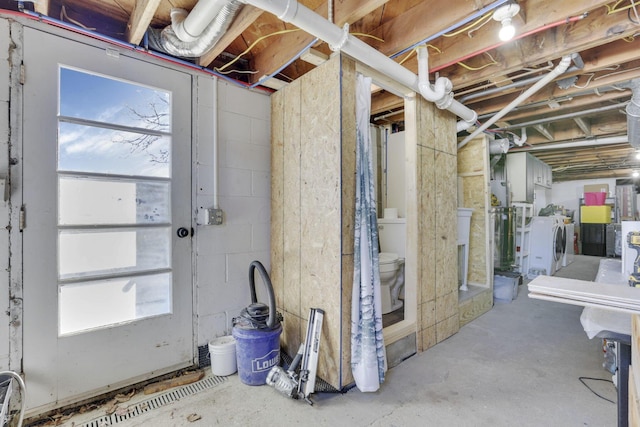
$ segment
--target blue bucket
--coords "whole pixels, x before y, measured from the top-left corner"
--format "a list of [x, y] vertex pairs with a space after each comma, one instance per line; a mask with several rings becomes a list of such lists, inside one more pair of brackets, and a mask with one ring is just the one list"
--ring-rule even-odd
[[279, 341], [282, 330], [282, 326], [279, 322], [276, 328], [272, 329], [246, 329], [238, 327], [233, 327], [232, 334], [236, 341], [236, 355], [238, 375], [242, 383], [249, 385], [262, 385], [266, 384], [266, 377], [273, 366], [279, 365], [280, 359], [280, 345]]

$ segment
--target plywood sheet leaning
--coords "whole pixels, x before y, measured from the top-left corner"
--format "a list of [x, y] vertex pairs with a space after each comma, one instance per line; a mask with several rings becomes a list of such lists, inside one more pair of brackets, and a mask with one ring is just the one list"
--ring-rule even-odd
[[489, 288], [490, 281], [488, 265], [491, 252], [488, 248], [489, 244], [489, 237], [487, 231], [489, 218], [488, 213], [488, 163], [486, 159], [486, 143], [483, 136], [470, 142], [458, 152], [458, 175], [462, 180], [464, 207], [474, 209], [471, 219], [469, 265], [469, 283]]
[[490, 210], [489, 187], [489, 164], [486, 138], [482, 136], [471, 141], [458, 152], [457, 164], [458, 168], [458, 178], [462, 181], [461, 189], [462, 193], [458, 198], [464, 203], [462, 207], [474, 209], [471, 219], [469, 246], [469, 272], [468, 281], [469, 285], [476, 288], [468, 299], [462, 290], [460, 296], [460, 321], [461, 325], [468, 323], [493, 307], [492, 275], [493, 271], [493, 261], [491, 245], [489, 208]]

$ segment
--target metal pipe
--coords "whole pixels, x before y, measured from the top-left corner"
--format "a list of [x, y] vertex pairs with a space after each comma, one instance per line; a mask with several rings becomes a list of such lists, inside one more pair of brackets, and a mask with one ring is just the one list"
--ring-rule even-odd
[[459, 143], [457, 147], [460, 149], [466, 145], [470, 141], [494, 123], [507, 114], [514, 108], [539, 90], [551, 81], [563, 73], [567, 70], [572, 60], [570, 55], [568, 55], [563, 57], [558, 65], [542, 79], [525, 91], [499, 112], [477, 129]]
[[614, 104], [611, 105], [582, 111], [544, 118], [516, 124], [495, 129], [501, 131], [516, 129], [534, 125], [543, 124], [565, 119], [570, 119], [591, 114], [624, 108], [629, 103], [625, 102], [624, 103]]
[[[473, 93], [460, 97], [459, 102], [466, 102], [478, 98], [511, 89], [516, 89], [520, 87], [535, 83], [536, 82], [544, 77], [544, 74], [539, 76], [529, 77], [528, 79], [524, 79], [502, 86], [496, 87], [479, 92]], [[569, 73], [581, 70], [585, 66], [578, 54], [572, 57], [575, 64], [577, 61], [583, 65], [575, 65], [570, 67], [566, 72]]]
[[627, 143], [629, 139], [627, 135], [601, 138], [596, 137], [587, 139], [580, 141], [576, 141], [560, 143], [552, 143], [540, 144], [524, 147], [511, 149], [510, 152], [523, 152], [534, 151], [551, 150], [597, 146], [619, 144]]

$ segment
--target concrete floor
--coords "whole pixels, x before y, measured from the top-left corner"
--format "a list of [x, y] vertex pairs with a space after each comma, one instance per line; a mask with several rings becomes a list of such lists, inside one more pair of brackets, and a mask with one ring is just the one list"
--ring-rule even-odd
[[[535, 426], [616, 426], [616, 405], [596, 396], [579, 381], [580, 376], [611, 380], [611, 375], [602, 368], [603, 356], [600, 339], [589, 340], [583, 330], [579, 320], [582, 307], [529, 299], [525, 285], [521, 285], [517, 299], [510, 303], [497, 303], [491, 311], [460, 329], [459, 333], [425, 352], [414, 356], [389, 371], [381, 389], [375, 393], [362, 393], [354, 389], [345, 394], [313, 394], [314, 406], [284, 397], [269, 386], [252, 387], [243, 385], [234, 374], [222, 384], [117, 424], [121, 426], [247, 426], [251, 425], [278, 426]], [[557, 275], [592, 280], [597, 272], [598, 258], [577, 256], [576, 261]], [[616, 390], [610, 382], [588, 381], [594, 390], [611, 400], [616, 400]], [[78, 425], [92, 417], [89, 413], [70, 419], [65, 425]], [[193, 423], [186, 419], [191, 413], [202, 417]]]

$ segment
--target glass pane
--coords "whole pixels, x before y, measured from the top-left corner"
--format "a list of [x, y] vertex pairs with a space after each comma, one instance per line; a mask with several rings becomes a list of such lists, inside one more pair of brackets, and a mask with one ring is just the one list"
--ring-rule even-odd
[[97, 328], [115, 325], [147, 317], [164, 314], [171, 313], [172, 299], [171, 273], [163, 273], [154, 275], [117, 279], [86, 282], [60, 286], [59, 292], [59, 334], [64, 335]]
[[141, 224], [166, 223], [170, 222], [170, 184], [166, 182], [151, 182], [103, 179], [72, 176], [60, 176], [59, 181], [59, 225], [105, 225], [126, 224], [130, 225]]
[[60, 280], [82, 277], [130, 272], [141, 272], [153, 269], [164, 269], [170, 267], [171, 259], [170, 248], [171, 238], [170, 227], [89, 231], [77, 231], [63, 230], [59, 232], [58, 246], [59, 266], [59, 276]]
[[171, 96], [170, 92], [95, 74], [91, 74], [77, 70], [60, 67], [60, 115], [68, 117], [95, 121], [166, 132], [171, 132]]
[[160, 136], [114, 130], [64, 122], [60, 122], [58, 132], [58, 170], [64, 171], [144, 176], [163, 177], [170, 177], [171, 145], [171, 139], [167, 136]]

